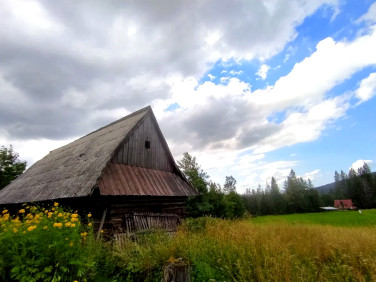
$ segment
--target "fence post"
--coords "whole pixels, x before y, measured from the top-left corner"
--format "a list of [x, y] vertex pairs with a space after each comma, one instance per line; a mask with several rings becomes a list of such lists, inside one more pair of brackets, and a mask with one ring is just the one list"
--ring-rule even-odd
[[190, 282], [190, 269], [189, 265], [184, 262], [180, 257], [179, 259], [166, 263], [164, 267], [164, 273], [163, 282]]

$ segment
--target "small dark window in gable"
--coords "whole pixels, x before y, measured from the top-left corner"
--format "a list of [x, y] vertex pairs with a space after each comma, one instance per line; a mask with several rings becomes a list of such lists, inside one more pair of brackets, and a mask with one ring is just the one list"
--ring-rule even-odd
[[145, 149], [148, 149], [146, 150], [150, 149], [150, 141], [147, 141], [146, 139], [145, 144]]

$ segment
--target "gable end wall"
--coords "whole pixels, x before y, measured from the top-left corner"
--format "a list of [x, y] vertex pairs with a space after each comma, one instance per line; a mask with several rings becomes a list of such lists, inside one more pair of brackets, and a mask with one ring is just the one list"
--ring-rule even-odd
[[[167, 151], [163, 141], [160, 139], [162, 138], [158, 132], [157, 128], [150, 115], [147, 115], [139, 125], [120, 147], [114, 156], [111, 162], [127, 165], [136, 166], [164, 171], [173, 172], [174, 168], [169, 159]], [[145, 149], [145, 141], [150, 141], [150, 149]]]

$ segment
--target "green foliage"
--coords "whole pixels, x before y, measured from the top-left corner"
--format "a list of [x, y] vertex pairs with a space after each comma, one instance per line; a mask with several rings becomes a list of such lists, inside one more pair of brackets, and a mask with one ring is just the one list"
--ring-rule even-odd
[[33, 206], [25, 206], [12, 216], [7, 210], [3, 210], [0, 219], [0, 276], [2, 281], [70, 281], [89, 278], [94, 274], [95, 258], [98, 245], [93, 236], [93, 230], [90, 223], [86, 225], [82, 223], [78, 214], [70, 212], [60, 207], [55, 202], [55, 206], [49, 209]]
[[15, 152], [14, 153], [13, 148], [11, 144], [9, 148], [7, 148], [3, 146], [0, 148], [0, 189], [4, 188], [7, 185], [21, 174], [22, 174], [26, 167], [26, 162], [22, 162], [18, 159], [19, 155]]
[[177, 162], [179, 167], [190, 182], [200, 193], [200, 195], [189, 198], [186, 205], [188, 216], [192, 217], [211, 216], [225, 218], [235, 218], [243, 216], [245, 211], [244, 204], [241, 196], [236, 193], [236, 182], [235, 178], [231, 176], [227, 176], [223, 191], [218, 184], [208, 181], [209, 176], [204, 172], [198, 164], [195, 157], [193, 157], [187, 153], [184, 153], [183, 158]]
[[276, 181], [272, 176], [270, 187], [269, 185], [266, 190], [262, 190], [260, 186], [255, 190], [248, 189], [246, 193], [243, 197], [247, 211], [253, 215], [267, 215], [274, 214], [297, 213], [301, 213], [319, 211], [321, 204], [320, 196], [314, 188], [309, 178], [307, 181], [301, 178], [297, 178], [295, 173], [292, 169], [284, 184], [284, 193], [281, 193]]
[[376, 175], [372, 173], [368, 165], [364, 163], [365, 164], [356, 171], [352, 168], [350, 169], [348, 174], [345, 174], [342, 170], [340, 174], [335, 170], [334, 179], [335, 181], [333, 190], [326, 194], [321, 195], [321, 198], [326, 198], [331, 197], [336, 200], [351, 199], [356, 207], [363, 209], [368, 209], [376, 207]]
[[223, 187], [224, 192], [228, 193], [236, 191], [236, 182], [237, 182], [235, 178], [232, 176], [226, 176], [225, 181], [225, 183]]

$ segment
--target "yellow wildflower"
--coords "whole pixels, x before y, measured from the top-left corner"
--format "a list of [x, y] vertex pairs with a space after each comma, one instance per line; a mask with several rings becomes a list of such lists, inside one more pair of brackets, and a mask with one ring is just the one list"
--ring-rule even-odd
[[25, 209], [20, 209], [19, 212], [20, 214], [25, 213]]
[[48, 212], [48, 218], [51, 218], [53, 214], [52, 212]]
[[73, 217], [72, 216], [71, 221], [74, 222], [78, 221], [78, 218]]
[[59, 203], [55, 202], [54, 205], [55, 207], [59, 206]]
[[75, 213], [70, 216], [73, 218], [78, 218], [78, 214], [76, 213]]
[[13, 232], [16, 233], [18, 232], [17, 228], [13, 228]]
[[17, 224], [20, 223], [20, 220], [17, 216], [16, 218], [11, 221], [15, 223]]
[[2, 214], [6, 214], [8, 211], [9, 210], [5, 209], [2, 211]]
[[66, 227], [70, 227], [72, 224], [70, 222], [66, 222], [65, 225]]
[[43, 227], [44, 231], [45, 230], [49, 228], [46, 226]]
[[92, 215], [90, 212], [88, 215], [89, 218], [93, 216]]
[[62, 223], [55, 223], [54, 222], [53, 227], [61, 228], [62, 227]]
[[82, 232], [84, 233], [80, 233], [82, 234], [80, 235], [84, 237], [88, 235], [87, 234], [86, 232]]
[[58, 217], [63, 217], [63, 215], [64, 214], [60, 213], [59, 212]]
[[88, 226], [91, 227], [92, 225], [92, 223], [88, 223]]
[[75, 227], [76, 225], [77, 224], [73, 223], [72, 222], [71, 227]]
[[29, 231], [33, 231], [32, 230], [36, 229], [36, 225], [32, 225], [34, 226], [30, 226], [26, 229]]

